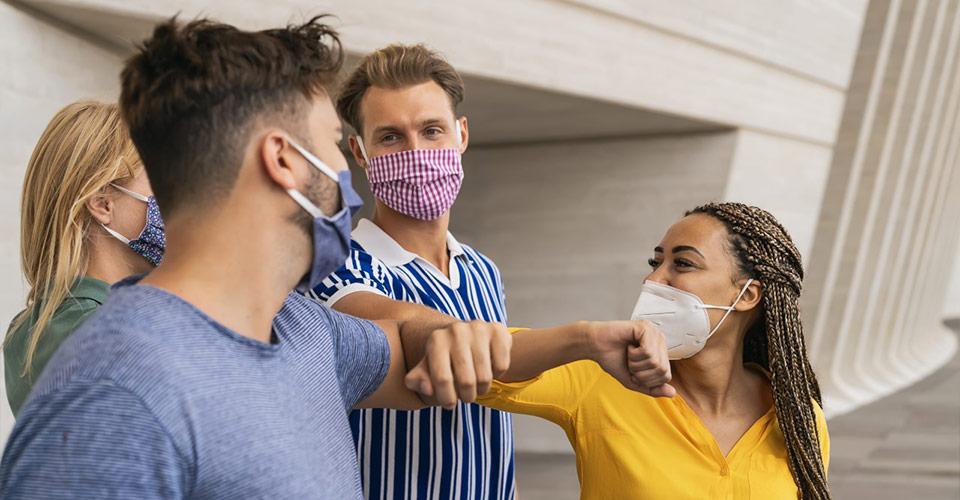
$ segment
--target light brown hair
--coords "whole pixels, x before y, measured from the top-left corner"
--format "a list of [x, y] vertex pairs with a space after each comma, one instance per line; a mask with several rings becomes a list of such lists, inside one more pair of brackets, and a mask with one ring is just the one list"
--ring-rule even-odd
[[26, 302], [26, 311], [15, 319], [12, 333], [29, 317], [33, 308], [38, 307], [35, 323], [30, 334], [22, 375], [29, 375], [37, 346], [43, 332], [62, 303], [70, 298], [70, 290], [77, 279], [85, 273], [88, 257], [86, 244], [93, 219], [87, 208], [88, 201], [105, 190], [110, 183], [125, 184], [139, 172], [142, 165], [116, 105], [85, 101], [68, 105], [56, 113], [41, 136], [31, 156], [24, 179], [21, 204], [21, 266], [30, 289]]
[[366, 91], [373, 86], [396, 89], [433, 81], [442, 88], [449, 98], [452, 110], [455, 114], [457, 106], [462, 102], [464, 94], [464, 84], [460, 76], [452, 66], [438, 54], [421, 44], [413, 45], [393, 44], [378, 50], [364, 57], [342, 86], [337, 101], [337, 109], [341, 117], [358, 132], [362, 134], [362, 117], [360, 111], [360, 105]]

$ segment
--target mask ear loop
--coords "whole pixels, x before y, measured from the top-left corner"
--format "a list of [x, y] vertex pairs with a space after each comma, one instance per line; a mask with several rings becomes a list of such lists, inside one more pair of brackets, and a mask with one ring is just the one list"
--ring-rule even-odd
[[118, 240], [125, 244], [125, 245], [129, 245], [131, 240], [114, 230], [101, 223], [101, 227]]
[[459, 155], [462, 147], [462, 134], [461, 125], [459, 119], [455, 117], [455, 126], [456, 148]]
[[721, 319], [704, 340], [704, 342], [715, 334], [723, 322], [735, 308], [736, 305], [741, 299], [750, 285], [755, 281], [751, 277], [744, 285], [732, 305], [725, 307], [721, 306], [701, 305], [701, 309], [721, 309], [726, 310], [726, 312]]
[[354, 137], [359, 147], [362, 156], [365, 162], [369, 165], [369, 159], [363, 143], [363, 141], [359, 134], [356, 134]]
[[133, 198], [146, 203], [149, 203], [149, 197], [133, 191], [111, 182], [109, 185]]

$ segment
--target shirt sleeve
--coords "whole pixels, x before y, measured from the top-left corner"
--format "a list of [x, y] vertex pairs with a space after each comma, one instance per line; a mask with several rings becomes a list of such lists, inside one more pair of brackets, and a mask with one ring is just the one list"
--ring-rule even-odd
[[335, 352], [338, 378], [341, 390], [348, 409], [352, 409], [356, 404], [371, 395], [385, 380], [390, 364], [390, 345], [383, 330], [373, 322], [344, 314], [324, 306], [330, 322]]
[[572, 427], [575, 414], [584, 397], [597, 381], [603, 372], [594, 361], [578, 361], [546, 371], [536, 378], [527, 381], [510, 383], [494, 381], [488, 393], [478, 397], [478, 402], [482, 405], [504, 411], [535, 416], [554, 422], [569, 431]]
[[821, 407], [814, 401], [813, 403], [822, 458], [825, 472], [829, 475], [830, 449], [830, 440], [826, 420]]
[[183, 498], [189, 495], [185, 462], [162, 425], [135, 394], [108, 382], [65, 387], [53, 393], [30, 399], [24, 408], [11, 435], [0, 465], [0, 490], [6, 499], [44, 498], [49, 499], [96, 498], [105, 499], [142, 499]]
[[380, 294], [390, 298], [395, 298], [392, 282], [392, 275], [386, 265], [381, 261], [363, 250], [355, 243], [351, 243], [351, 252], [344, 265], [328, 277], [324, 279], [322, 283], [312, 290], [315, 298], [331, 306], [346, 295], [357, 292], [368, 292]]

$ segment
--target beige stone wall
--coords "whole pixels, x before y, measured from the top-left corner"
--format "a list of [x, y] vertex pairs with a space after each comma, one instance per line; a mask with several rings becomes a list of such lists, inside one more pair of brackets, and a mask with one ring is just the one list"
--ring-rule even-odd
[[[513, 324], [541, 325], [583, 317], [622, 318], [629, 312], [650, 247], [681, 210], [710, 199], [746, 201], [766, 207], [786, 223], [810, 267], [803, 306], [813, 358], [827, 393], [828, 413], [840, 412], [883, 395], [933, 369], [955, 347], [937, 326], [943, 309], [960, 303], [960, 290], [945, 302], [952, 263], [958, 256], [960, 95], [957, 0], [874, 0], [827, 0], [770, 2], [766, 0], [494, 0], [468, 3], [409, 0], [398, 17], [396, 2], [381, 0], [283, 1], [26, 0], [43, 15], [0, 3], [0, 53], [8, 64], [0, 80], [2, 131], [0, 221], [9, 236], [0, 245], [0, 317], [12, 317], [24, 294], [17, 263], [17, 206], [22, 170], [36, 137], [55, 109], [78, 97], [115, 95], [119, 56], [98, 38], [120, 47], [145, 34], [153, 22], [179, 12], [184, 19], [203, 14], [248, 27], [274, 26], [327, 10], [339, 15], [346, 48], [355, 56], [391, 42], [425, 42], [441, 50], [477, 86], [483, 127], [501, 134], [481, 133], [466, 159], [467, 181], [453, 221], [459, 236], [495, 258], [504, 272]], [[558, 436], [541, 434], [524, 423], [517, 446], [551, 450]], [[61, 21], [93, 34], [79, 36]], [[512, 108], [530, 111], [522, 117], [511, 116]], [[960, 289], [960, 270], [952, 281]]]
[[956, 350], [956, 337], [945, 330], [941, 323], [945, 292], [956, 253], [960, 204], [960, 177], [958, 164], [960, 91], [960, 12], [956, 1], [871, 2], [819, 220], [803, 306], [807, 322], [809, 345], [824, 389], [825, 403], [836, 415], [910, 384], [943, 364]]
[[[0, 317], [4, 326], [22, 306], [26, 289], [19, 266], [19, 207], [23, 173], [36, 141], [54, 113], [67, 103], [84, 98], [115, 100], [118, 90], [118, 71], [121, 59], [119, 55], [86, 37], [37, 17], [34, 13], [0, 1], [0, 64], [4, 68], [0, 84], [0, 172], [0, 231], [4, 236], [0, 241]], [[5, 395], [0, 395], [0, 443], [4, 440], [13, 422]]]

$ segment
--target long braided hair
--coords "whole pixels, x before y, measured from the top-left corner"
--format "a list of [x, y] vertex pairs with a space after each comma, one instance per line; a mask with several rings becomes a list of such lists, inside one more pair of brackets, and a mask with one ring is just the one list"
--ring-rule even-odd
[[758, 364], [770, 372], [777, 418], [787, 447], [789, 467], [800, 492], [800, 498], [821, 500], [830, 498], [820, 447], [813, 401], [822, 406], [820, 388], [807, 356], [798, 303], [802, 287], [803, 273], [801, 256], [785, 228], [767, 211], [740, 203], [710, 203], [691, 210], [687, 215], [700, 213], [709, 215], [724, 223], [728, 232], [731, 251], [743, 276], [757, 280], [763, 285], [761, 316], [747, 332], [744, 342], [743, 361]]

